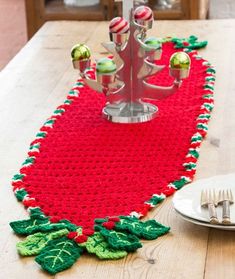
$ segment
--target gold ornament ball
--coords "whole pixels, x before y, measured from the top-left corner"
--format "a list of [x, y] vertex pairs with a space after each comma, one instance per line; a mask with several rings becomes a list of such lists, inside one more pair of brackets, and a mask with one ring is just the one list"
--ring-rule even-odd
[[173, 54], [170, 59], [170, 67], [173, 69], [189, 69], [190, 67], [191, 62], [190, 58], [188, 54], [184, 52], [177, 52]]
[[84, 44], [77, 44], [72, 48], [71, 53], [71, 57], [73, 61], [78, 61], [86, 59], [89, 59], [91, 56], [91, 52], [89, 48], [90, 47], [88, 47]]

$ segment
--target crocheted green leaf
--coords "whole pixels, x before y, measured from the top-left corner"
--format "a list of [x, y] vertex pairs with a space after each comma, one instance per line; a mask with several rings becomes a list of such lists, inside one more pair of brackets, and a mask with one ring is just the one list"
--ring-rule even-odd
[[125, 257], [127, 254], [127, 252], [123, 250], [115, 250], [109, 247], [109, 245], [103, 236], [98, 232], [93, 235], [94, 236], [89, 237], [87, 242], [84, 245], [89, 253], [91, 253], [96, 254], [98, 258], [103, 259], [117, 259]]
[[130, 252], [137, 250], [137, 249], [142, 247], [142, 245], [139, 240], [135, 235], [127, 234], [123, 232], [118, 232], [114, 230], [108, 230], [101, 226], [95, 226], [96, 231], [97, 230], [100, 230], [100, 233], [104, 236], [110, 247], [114, 249], [115, 250], [124, 250]]
[[55, 274], [72, 266], [81, 255], [82, 253], [82, 248], [77, 245], [74, 241], [67, 238], [68, 237], [65, 237], [49, 241], [47, 245], [43, 248], [41, 252], [35, 259], [35, 261], [41, 265], [43, 269], [47, 271], [52, 274]]
[[40, 252], [46, 245], [50, 240], [58, 238], [64, 236], [69, 232], [67, 229], [64, 229], [59, 231], [50, 233], [40, 233], [40, 232], [29, 236], [23, 241], [20, 242], [16, 245], [18, 253], [23, 256], [27, 256], [36, 255], [40, 253]]
[[142, 233], [141, 233], [143, 229], [143, 225], [141, 221], [140, 222], [137, 218], [127, 217], [123, 217], [125, 216], [121, 217], [120, 218], [120, 222], [117, 222], [115, 225], [115, 229], [119, 231], [127, 231], [137, 236], [137, 237], [141, 237]]
[[143, 223], [142, 237], [141, 235], [141, 237], [148, 240], [156, 239], [156, 238], [169, 232], [170, 228], [170, 227], [165, 226], [159, 223], [154, 220], [150, 220]]
[[[175, 43], [175, 48], [185, 48], [190, 49], [190, 50], [203, 48], [207, 46], [208, 42], [206, 41], [198, 41], [198, 38], [196, 36], [192, 35], [188, 38], [182, 38], [184, 39], [176, 38], [172, 38], [172, 42]], [[186, 43], [188, 44], [185, 44]]]
[[27, 220], [15, 221], [10, 223], [11, 228], [13, 229], [15, 233], [23, 235], [29, 235], [39, 231], [41, 227], [45, 227], [49, 225], [51, 223], [47, 220], [49, 219], [29, 219]]
[[30, 218], [32, 219], [18, 221], [12, 222], [10, 224], [11, 228], [18, 234], [23, 235], [30, 235], [37, 232], [51, 232], [49, 231], [59, 230], [67, 228], [70, 229], [70, 227], [74, 228], [74, 225], [70, 224], [68, 221], [64, 220], [58, 223], [52, 223], [47, 219], [38, 219]]
[[150, 240], [155, 239], [160, 236], [166, 233], [171, 229], [159, 223], [154, 220], [151, 220], [144, 222], [141, 221], [136, 218], [132, 217], [121, 216], [120, 218], [120, 222], [116, 222], [115, 229], [119, 231], [127, 231], [135, 235], [139, 238], [142, 238]]

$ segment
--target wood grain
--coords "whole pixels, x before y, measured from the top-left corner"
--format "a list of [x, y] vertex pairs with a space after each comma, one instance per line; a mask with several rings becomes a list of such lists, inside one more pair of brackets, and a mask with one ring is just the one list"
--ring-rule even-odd
[[[17, 172], [26, 155], [29, 144], [44, 121], [51, 114], [55, 107], [62, 103], [68, 91], [73, 84], [77, 74], [72, 68], [70, 60], [70, 47], [77, 42], [85, 42], [90, 46], [95, 57], [100, 57], [103, 50], [99, 42], [108, 41], [107, 22], [48, 22], [43, 27], [0, 74], [0, 96], [1, 100], [0, 119], [1, 132], [0, 141], [0, 197], [1, 201], [0, 214], [0, 247], [1, 251], [0, 258], [1, 278], [13, 279], [28, 278], [77, 278], [96, 278], [131, 279], [176, 278], [181, 279], [222, 278], [231, 279], [235, 278], [235, 234], [231, 232], [212, 230], [187, 223], [177, 216], [172, 207], [171, 198], [167, 199], [163, 204], [149, 214], [148, 218], [153, 218], [171, 227], [171, 233], [155, 241], [145, 242], [144, 247], [138, 251], [121, 260], [115, 261], [101, 261], [89, 255], [84, 256], [70, 269], [54, 276], [50, 276], [42, 271], [32, 258], [21, 259], [16, 252], [15, 245], [19, 238], [13, 234], [8, 224], [11, 221], [25, 218], [27, 214], [21, 204], [17, 203], [11, 189], [10, 182], [12, 175]], [[208, 177], [218, 174], [235, 172], [235, 100], [234, 96], [235, 82], [235, 73], [234, 66], [235, 60], [234, 39], [235, 20], [218, 20], [216, 21], [163, 21], [156, 23], [150, 33], [160, 37], [169, 35], [182, 37], [192, 34], [198, 35], [202, 39], [209, 39], [209, 45], [207, 49], [201, 51], [202, 55], [213, 63], [217, 69], [217, 76], [215, 100], [215, 107], [209, 127], [209, 134], [202, 146], [196, 179]]]

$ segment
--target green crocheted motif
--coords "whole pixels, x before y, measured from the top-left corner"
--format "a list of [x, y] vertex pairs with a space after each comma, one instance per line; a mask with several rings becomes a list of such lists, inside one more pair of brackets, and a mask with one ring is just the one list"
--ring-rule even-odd
[[[119, 220], [121, 220], [119, 222], [115, 222], [115, 228], [114, 226], [115, 231], [121, 232], [128, 233], [128, 235], [133, 235], [139, 238], [150, 240], [155, 239], [162, 235], [166, 233], [171, 229], [159, 223], [154, 220], [149, 220], [144, 222], [140, 221], [137, 217], [120, 216]], [[96, 223], [100, 224], [104, 223], [108, 221], [108, 218], [104, 219], [96, 219]]]
[[66, 229], [73, 230], [77, 228], [77, 227], [66, 220], [63, 220], [57, 223], [50, 223], [50, 222], [47, 218], [39, 219], [29, 218], [31, 219], [12, 222], [10, 224], [11, 228], [13, 229], [15, 233], [22, 235], [30, 235], [37, 232], [48, 232], [57, 230]]
[[194, 143], [201, 142], [203, 138], [201, 134], [197, 133], [196, 134], [195, 133], [191, 139], [191, 143]]
[[195, 149], [190, 149], [188, 153], [188, 155], [190, 155], [195, 158], [199, 158], [199, 152]]
[[44, 214], [39, 207], [35, 207], [37, 208], [31, 208], [30, 211], [30, 218], [33, 219], [48, 219]]
[[184, 166], [186, 170], [195, 170], [196, 168], [196, 164], [192, 162], [188, 162], [190, 163], [186, 163], [182, 165]]
[[206, 72], [212, 74], [216, 74], [216, 70], [213, 68], [208, 68]]
[[45, 138], [46, 136], [46, 132], [40, 132], [36, 134], [36, 137], [39, 138]]
[[207, 76], [205, 79], [207, 80], [205, 81], [214, 82], [215, 81], [215, 77], [211, 76]]
[[176, 38], [172, 38], [172, 42], [175, 43], [175, 48], [179, 49], [182, 48], [186, 48], [190, 50], [203, 48], [207, 46], [208, 42], [207, 41], [203, 41], [199, 42], [197, 37], [193, 35], [192, 35], [188, 38], [181, 38], [183, 39]]
[[177, 180], [172, 183], [169, 184], [171, 185], [175, 188], [179, 190], [180, 189], [186, 184], [190, 182], [186, 177], [181, 177], [181, 179]]
[[208, 120], [212, 117], [211, 116], [210, 114], [202, 114], [198, 116], [198, 119], [201, 120], [201, 119], [204, 120]]
[[49, 233], [40, 233], [40, 232], [29, 236], [23, 241], [20, 242], [16, 245], [18, 253], [22, 256], [30, 256], [39, 254], [41, 250], [45, 247], [50, 240], [54, 239], [67, 235], [69, 231], [67, 229], [63, 229], [55, 232]]
[[25, 165], [29, 165], [34, 163], [35, 159], [34, 157], [28, 157], [23, 163], [22, 165], [25, 166]]
[[121, 216], [120, 218], [120, 222], [116, 222], [115, 229], [119, 231], [126, 231], [130, 233], [131, 233], [139, 238], [141, 238], [149, 240], [155, 239], [162, 235], [166, 234], [170, 229], [171, 228], [162, 225], [154, 220], [149, 220], [145, 222], [143, 222], [134, 217], [129, 217]]
[[72, 102], [72, 100], [68, 100], [68, 99], [64, 101], [64, 104], [70, 105]]
[[36, 144], [32, 144], [29, 149], [31, 152], [33, 149], [37, 149], [37, 151], [40, 147], [40, 144], [38, 143]]
[[203, 106], [204, 107], [209, 111], [212, 111], [214, 107], [214, 105], [209, 103], [204, 103]]
[[71, 90], [70, 92], [69, 90], [69, 95], [72, 96], [78, 96], [78, 94], [76, 90]]
[[152, 199], [150, 199], [145, 203], [150, 204], [153, 206], [155, 206], [160, 203], [165, 199], [165, 197], [160, 195], [154, 195], [150, 198]]
[[109, 247], [109, 244], [107, 243], [105, 238], [98, 232], [96, 232], [93, 236], [89, 237], [87, 242], [83, 244], [80, 245], [83, 246], [84, 246], [89, 253], [95, 254], [98, 258], [103, 259], [117, 259], [125, 257], [127, 254], [127, 252], [123, 250], [115, 250]]
[[204, 84], [204, 89], [208, 89], [212, 91], [214, 90], [214, 86], [210, 84], [206, 84], [205, 86]]
[[44, 126], [51, 125], [52, 125], [56, 122], [55, 121], [54, 119], [51, 119], [47, 120], [44, 124]]
[[[205, 94], [207, 95], [203, 95], [203, 99], [207, 99], [212, 100], [214, 99], [213, 94]], [[210, 116], [210, 115], [209, 114], [209, 116]]]
[[21, 190], [17, 190], [15, 193], [16, 197], [18, 201], [23, 201], [24, 197], [28, 194], [24, 189], [19, 189]]
[[42, 268], [52, 274], [55, 274], [72, 266], [77, 260], [81, 255], [83, 251], [83, 249], [77, 245], [74, 241], [71, 240], [66, 237], [61, 238], [49, 241], [47, 245], [43, 248], [39, 255], [35, 258], [35, 261], [42, 266]]
[[63, 109], [56, 109], [54, 112], [54, 114], [61, 114], [65, 112], [65, 110]]
[[109, 230], [99, 225], [97, 225], [96, 224], [95, 229], [101, 232], [99, 233], [105, 238], [109, 245], [109, 246], [115, 250], [123, 250], [128, 252], [132, 252], [137, 250], [137, 249], [142, 247], [142, 245], [139, 240], [135, 235], [127, 234], [123, 232], [118, 232], [114, 230]]
[[207, 125], [203, 123], [199, 123], [197, 126], [197, 129], [206, 130], [207, 131], [208, 130], [208, 126]]
[[22, 180], [23, 179], [25, 175], [23, 174], [15, 174], [12, 179], [14, 181]]

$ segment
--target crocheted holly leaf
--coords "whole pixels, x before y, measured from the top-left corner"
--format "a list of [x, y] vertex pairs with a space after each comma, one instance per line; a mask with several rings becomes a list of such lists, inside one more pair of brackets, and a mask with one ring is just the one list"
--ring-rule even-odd
[[114, 230], [109, 230], [104, 228], [104, 227], [96, 225], [95, 228], [95, 229], [100, 231], [100, 232], [104, 237], [108, 243], [110, 247], [116, 250], [124, 250], [130, 252], [137, 250], [137, 249], [142, 247], [142, 245], [139, 240], [135, 235], [127, 234], [123, 232], [118, 232]]
[[123, 250], [115, 250], [109, 247], [109, 245], [103, 236], [98, 232], [93, 235], [94, 236], [89, 237], [86, 243], [81, 246], [85, 246], [86, 250], [90, 253], [96, 254], [97, 257], [101, 259], [117, 259], [125, 257], [127, 254], [127, 252]]
[[154, 220], [150, 220], [145, 222], [142, 222], [136, 218], [123, 216], [121, 217], [120, 218], [120, 222], [115, 223], [115, 229], [119, 231], [127, 231], [135, 235], [139, 238], [141, 238], [149, 240], [155, 239], [162, 235], [166, 233], [171, 229], [159, 223]]
[[50, 223], [48, 220], [48, 219], [30, 219], [26, 220], [16, 221], [10, 223], [11, 228], [18, 234], [23, 235], [29, 235], [34, 233], [38, 231], [43, 227], [47, 227]]
[[30, 256], [39, 254], [41, 250], [45, 247], [50, 240], [54, 239], [67, 235], [69, 231], [66, 229], [64, 229], [62, 230], [50, 233], [38, 233], [28, 236], [25, 240], [18, 243], [17, 244], [17, 250], [20, 255], [25, 256]]
[[181, 39], [177, 38], [172, 38], [172, 42], [176, 43], [175, 44], [175, 48], [179, 49], [180, 48], [185, 48], [190, 49], [190, 50], [203, 48], [207, 46], [208, 42], [206, 41], [201, 41], [199, 42], [197, 37], [193, 35], [192, 34], [189, 38], [185, 38]]
[[64, 237], [58, 239], [49, 241], [47, 245], [43, 248], [41, 252], [35, 259], [35, 261], [41, 265], [43, 269], [47, 271], [52, 274], [55, 274], [72, 266], [82, 254], [83, 249], [77, 245], [74, 241], [67, 238], [68, 237]]
[[66, 220], [61, 221], [57, 223], [51, 223], [47, 218], [43, 219], [39, 219], [29, 218], [31, 219], [12, 222], [10, 224], [11, 228], [13, 229], [15, 233], [22, 235], [30, 235], [37, 232], [47, 232], [55, 230], [59, 230], [67, 228], [70, 229], [76, 229], [76, 226], [73, 225]]

